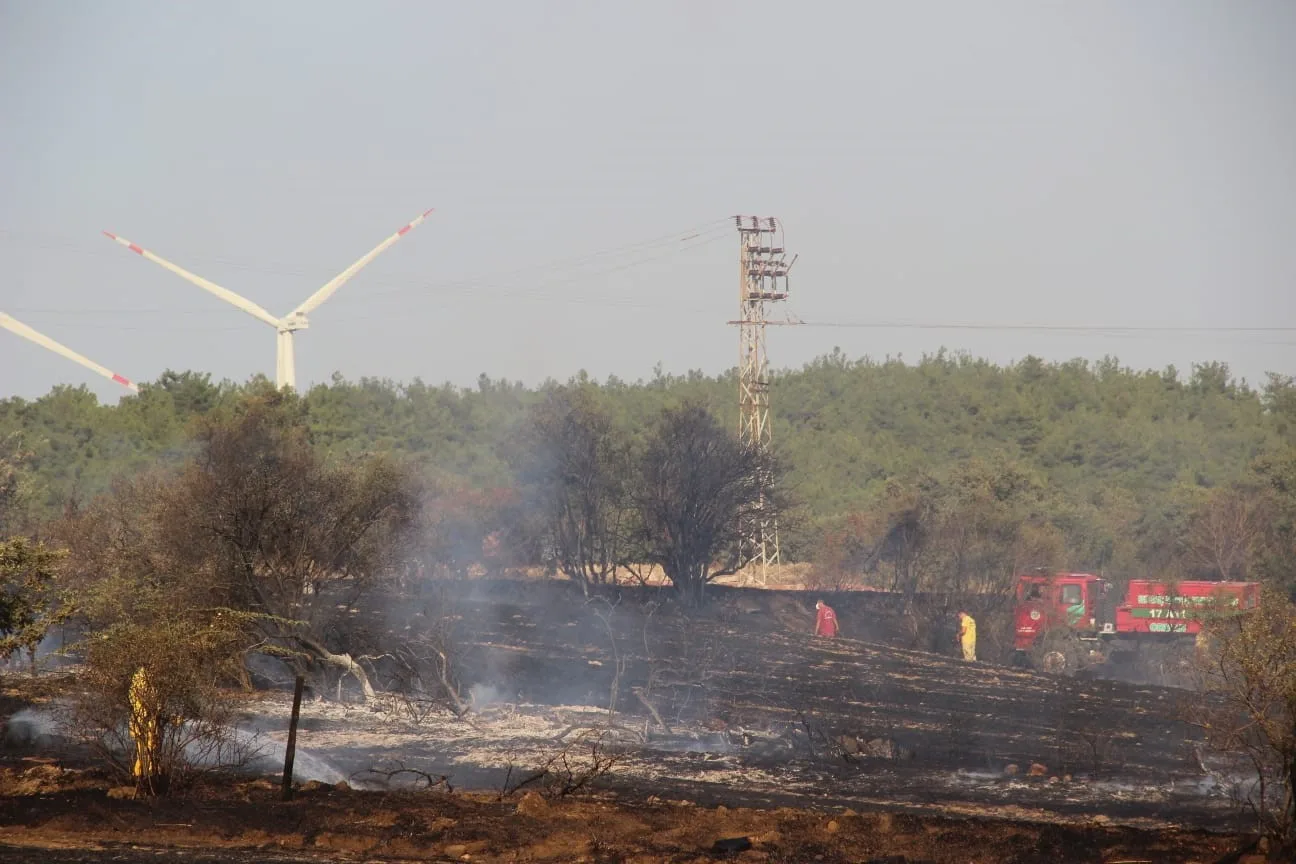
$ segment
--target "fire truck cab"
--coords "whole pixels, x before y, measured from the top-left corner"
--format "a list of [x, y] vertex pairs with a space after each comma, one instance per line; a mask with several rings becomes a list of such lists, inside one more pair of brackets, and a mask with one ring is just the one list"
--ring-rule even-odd
[[[1043, 574], [1043, 573], [1019, 575], [1016, 592], [1015, 631], [1015, 648], [1019, 651], [1030, 651], [1044, 633], [1057, 628], [1065, 628], [1084, 637], [1095, 638], [1104, 627], [1100, 606], [1110, 591], [1110, 583], [1094, 574], [1078, 573]], [[1111, 624], [1105, 626], [1110, 633]]]

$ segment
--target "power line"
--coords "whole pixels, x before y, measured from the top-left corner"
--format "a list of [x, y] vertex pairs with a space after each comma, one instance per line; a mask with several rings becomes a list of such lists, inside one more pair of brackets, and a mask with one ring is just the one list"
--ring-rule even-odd
[[[1245, 344], [1260, 346], [1296, 346], [1296, 342], [1248, 339], [1247, 334], [1268, 332], [1281, 333], [1292, 332], [1295, 328], [1161, 327], [1112, 327], [1090, 328], [1077, 325], [977, 325], [972, 327], [932, 324], [862, 324], [806, 322], [801, 326], [826, 327], [932, 330], [965, 329], [992, 332], [999, 330], [1011, 332], [1049, 332], [1060, 329], [1064, 332], [1090, 335], [1102, 339], [1161, 338], [1176, 339], [1213, 336], [1213, 343], [1245, 341]], [[606, 297], [576, 297], [509, 289], [502, 293], [539, 301], [556, 302], [565, 305], [588, 306], [634, 310], [667, 309], [664, 304], [637, 299]], [[155, 330], [157, 326], [107, 324], [64, 320], [57, 321], [60, 328], [99, 329], [127, 332]], [[180, 326], [168, 325], [166, 329], [193, 332], [226, 332], [244, 329], [241, 325], [218, 325]], [[94, 314], [100, 310], [47, 310], [15, 307], [14, 311], [26, 314]], [[348, 316], [348, 321], [391, 321], [391, 313]], [[671, 311], [706, 314], [715, 312], [714, 308], [670, 306]], [[140, 314], [172, 314], [175, 310], [156, 309], [126, 310], [102, 310], [103, 311], [130, 311]], [[210, 311], [189, 310], [184, 313], [211, 315]], [[775, 324], [784, 323], [775, 320], [766, 323]]]
[[1055, 331], [1093, 333], [1112, 333], [1127, 332], [1132, 333], [1155, 332], [1180, 333], [1211, 332], [1296, 332], [1296, 326], [1229, 326], [1207, 325], [1075, 325], [1053, 324], [900, 322], [855, 322], [795, 321], [802, 326], [830, 328], [883, 329], [949, 330], [1026, 331]]
[[[549, 278], [533, 283], [532, 287], [520, 287], [503, 283], [474, 280], [463, 280], [451, 282], [424, 282], [421, 286], [433, 298], [449, 293], [460, 294], [482, 290], [502, 295], [579, 304], [614, 306], [622, 305], [634, 308], [655, 308], [660, 304], [648, 304], [632, 300], [623, 303], [614, 298], [583, 298], [566, 296], [552, 290], [578, 284], [639, 267], [679, 254], [714, 244], [730, 236], [725, 231], [690, 235], [681, 238], [677, 246], [649, 256], [618, 263], [607, 262], [610, 266], [582, 273], [564, 274], [560, 268]], [[215, 312], [209, 309], [121, 308], [83, 309], [24, 307], [13, 307], [15, 311], [35, 315], [181, 314], [210, 316]], [[360, 299], [367, 300], [396, 292], [366, 291]], [[350, 316], [349, 320], [364, 320], [391, 316], [360, 315]], [[223, 330], [236, 328], [212, 327], [195, 329]], [[539, 271], [543, 276], [544, 270], [542, 266]]]
[[[1109, 335], [1148, 333], [1296, 333], [1296, 326], [1141, 325], [1091, 325], [904, 322], [836, 322], [795, 320], [798, 326], [826, 328], [874, 329], [953, 330], [1070, 332]], [[538, 299], [557, 299], [566, 303], [611, 306], [623, 305], [633, 308], [662, 308], [660, 304], [651, 304], [634, 301], [623, 303], [611, 298], [558, 297], [551, 294], [542, 294], [529, 289], [515, 289], [511, 286], [481, 282], [463, 282], [461, 292], [472, 289], [499, 290], [503, 293], [532, 296]], [[150, 308], [123, 308], [81, 309], [26, 307], [11, 307], [17, 312], [42, 315], [127, 314], [164, 314], [211, 315], [213, 310]], [[561, 287], [581, 282], [594, 277], [622, 271], [666, 257], [662, 255], [588, 274], [584, 277], [553, 280], [539, 283], [541, 287]], [[387, 316], [351, 316], [350, 320], [378, 320]], [[725, 238], [721, 236], [686, 248], [697, 248]], [[710, 311], [699, 307], [684, 311]], [[437, 283], [429, 283], [428, 288], [439, 287]], [[769, 325], [784, 323], [779, 321], [768, 321]]]
[[[487, 273], [462, 279], [432, 282], [416, 274], [389, 273], [378, 285], [386, 287], [385, 291], [367, 292], [365, 297], [426, 288], [476, 284], [485, 279], [499, 279], [514, 276], [531, 276], [539, 272], [575, 270], [603, 259], [621, 257], [671, 245], [687, 243], [698, 238], [722, 236], [727, 230], [727, 219], [722, 218], [668, 234], [632, 243], [539, 264], [534, 266]], [[258, 274], [307, 278], [329, 278], [322, 269], [308, 271], [279, 265], [241, 262], [222, 257], [207, 257], [183, 254], [173, 258], [183, 258], [187, 264], [214, 264], [224, 267]], [[64, 250], [95, 257], [116, 255], [110, 251], [84, 247], [70, 241], [42, 242], [24, 242], [13, 232], [0, 229], [0, 241], [29, 248]]]
[[[357, 296], [339, 296], [338, 303], [348, 300], [360, 302], [417, 290], [431, 296], [482, 291], [534, 300], [550, 300], [572, 305], [590, 305], [644, 309], [659, 308], [661, 304], [611, 297], [575, 297], [553, 291], [645, 265], [712, 244], [728, 237], [727, 219], [717, 219], [691, 228], [532, 267], [520, 268], [456, 280], [429, 281], [410, 274], [391, 274]], [[810, 327], [843, 329], [1032, 332], [1063, 332], [1115, 337], [1143, 334], [1283, 334], [1296, 332], [1296, 326], [1148, 325], [901, 321], [795, 321], [788, 322]], [[16, 313], [59, 316], [128, 314], [213, 315], [216, 309], [120, 308], [85, 309], [14, 307]], [[307, 271], [273, 268], [221, 259], [207, 259], [238, 269], [273, 275], [310, 276]], [[66, 248], [86, 254], [104, 254], [69, 244], [28, 243], [23, 245], [39, 248]], [[240, 328], [216, 325], [174, 329], [220, 332]], [[381, 320], [388, 315], [359, 315], [351, 320]], [[527, 285], [510, 284], [509, 276], [526, 277]], [[13, 232], [0, 230], [0, 241], [15, 237]], [[113, 327], [118, 331], [151, 328]], [[1286, 345], [1290, 342], [1254, 343]]]
[[[651, 256], [634, 259], [595, 270], [566, 274], [567, 267], [548, 268], [544, 266], [520, 270], [498, 275], [514, 275], [533, 277], [538, 273], [542, 277], [538, 282], [528, 278], [531, 287], [515, 288], [507, 283], [488, 281], [498, 277], [484, 277], [437, 283], [425, 283], [422, 287], [429, 289], [451, 289], [461, 293], [483, 289], [521, 296], [544, 297], [536, 288], [564, 287], [611, 274], [631, 269], [712, 244], [728, 237], [727, 230], [691, 234], [676, 241], [674, 246]], [[362, 297], [357, 296], [350, 298], [356, 300], [388, 295], [396, 291], [368, 291]], [[543, 278], [547, 269], [552, 269], [554, 273], [548, 278]]]

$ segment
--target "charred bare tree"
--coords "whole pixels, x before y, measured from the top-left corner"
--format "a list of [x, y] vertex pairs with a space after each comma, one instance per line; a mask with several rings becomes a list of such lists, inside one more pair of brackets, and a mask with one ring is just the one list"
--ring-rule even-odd
[[583, 390], [553, 392], [534, 412], [522, 476], [551, 544], [552, 561], [559, 571], [580, 583], [587, 597], [590, 586], [615, 582], [617, 570], [625, 564], [626, 538], [632, 514], [628, 492], [629, 450], [607, 415], [600, 410]]
[[421, 791], [429, 791], [443, 787], [449, 793], [455, 792], [449, 775], [440, 775], [408, 767], [398, 759], [391, 762], [355, 772], [350, 775], [351, 782], [378, 783], [388, 789], [411, 785]]
[[609, 690], [608, 723], [612, 724], [616, 715], [620, 697], [621, 680], [626, 668], [627, 658], [623, 656], [618, 644], [617, 631], [613, 624], [613, 620], [619, 600], [615, 603], [604, 598], [595, 598], [607, 607], [605, 611], [595, 606], [593, 610], [595, 615], [603, 624], [608, 635], [613, 665], [613, 676]]
[[929, 478], [923, 477], [914, 486], [907, 486], [895, 480], [887, 481], [881, 513], [873, 526], [876, 539], [866, 544], [870, 550], [860, 558], [860, 567], [867, 571], [882, 563], [890, 565], [892, 572], [891, 591], [904, 593], [909, 599], [918, 592], [922, 578], [922, 563], [929, 553], [937, 522], [936, 483]]
[[514, 779], [514, 765], [510, 762], [499, 791], [499, 801], [521, 790], [538, 784], [542, 795], [548, 798], [558, 798], [572, 795], [585, 789], [598, 779], [610, 773], [624, 759], [624, 753], [613, 746], [615, 742], [609, 729], [586, 729], [572, 741], [563, 745], [534, 769]]
[[[787, 508], [778, 490], [779, 468], [769, 455], [739, 442], [736, 437], [724, 431], [706, 409], [696, 404], [664, 410], [641, 458], [639, 482], [634, 494], [640, 521], [640, 540], [643, 560], [661, 567], [681, 598], [688, 605], [701, 605], [706, 585], [718, 577], [735, 573], [750, 561], [753, 550], [742, 541], [742, 526], [759, 514], [763, 518], [776, 517]], [[762, 490], [761, 476], [773, 479], [773, 485]]]
[[226, 604], [271, 616], [263, 632], [266, 639], [355, 678], [367, 699], [375, 694], [368, 675], [346, 647], [346, 620], [360, 598], [396, 572], [416, 508], [414, 493], [398, 466], [382, 458], [370, 457], [337, 465], [325, 463], [311, 446], [291, 398], [275, 393], [247, 403], [235, 418], [205, 422], [197, 437], [198, 455], [179, 479], [174, 506], [185, 514], [194, 568], [209, 569], [214, 589], [226, 595]]

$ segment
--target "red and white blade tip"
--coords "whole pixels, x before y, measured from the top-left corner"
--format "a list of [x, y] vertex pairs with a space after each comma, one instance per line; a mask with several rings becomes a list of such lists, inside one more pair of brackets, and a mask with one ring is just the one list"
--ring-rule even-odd
[[125, 239], [105, 230], [102, 233], [109, 238], [138, 254], [142, 255], [144, 250], [137, 245]]
[[425, 211], [418, 217], [397, 231], [397, 236], [402, 236], [415, 227], [430, 215], [433, 211], [433, 209], [429, 209]]

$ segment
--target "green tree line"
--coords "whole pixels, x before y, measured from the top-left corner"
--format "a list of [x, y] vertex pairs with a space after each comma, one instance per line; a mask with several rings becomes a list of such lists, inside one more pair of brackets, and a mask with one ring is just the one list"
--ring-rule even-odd
[[[964, 355], [938, 353], [915, 363], [851, 359], [837, 350], [802, 367], [777, 373], [772, 397], [775, 442], [789, 496], [801, 505], [786, 534], [788, 558], [823, 561], [830, 551], [839, 569], [912, 570], [936, 554], [942, 572], [974, 572], [1025, 564], [1100, 570], [1128, 575], [1173, 569], [1242, 577], [1280, 553], [1273, 545], [1209, 559], [1204, 508], [1225, 509], [1225, 497], [1245, 493], [1271, 534], [1283, 530], [1282, 508], [1296, 427], [1296, 387], [1290, 377], [1272, 376], [1258, 389], [1236, 379], [1222, 363], [1197, 364], [1190, 372], [1133, 370], [1112, 359], [1047, 363], [1033, 357], [1005, 367]], [[378, 453], [400, 456], [426, 473], [443, 493], [503, 495], [518, 486], [519, 451], [529, 446], [528, 423], [533, 410], [555, 391], [579, 390], [632, 445], [640, 442], [664, 407], [688, 403], [706, 406], [725, 429], [737, 426], [736, 379], [732, 370], [720, 375], [658, 373], [646, 381], [594, 380], [585, 375], [532, 388], [483, 376], [473, 388], [336, 377], [302, 394], [302, 417], [316, 446], [333, 458]], [[58, 387], [36, 400], [0, 400], [0, 438], [26, 453], [21, 517], [38, 523], [109, 489], [114, 480], [186, 458], [195, 421], [264, 387], [265, 381], [214, 382], [205, 374], [168, 372], [115, 405], [101, 404], [87, 388]], [[902, 529], [923, 515], [924, 537], [974, 531], [979, 549], [904, 548]]]

